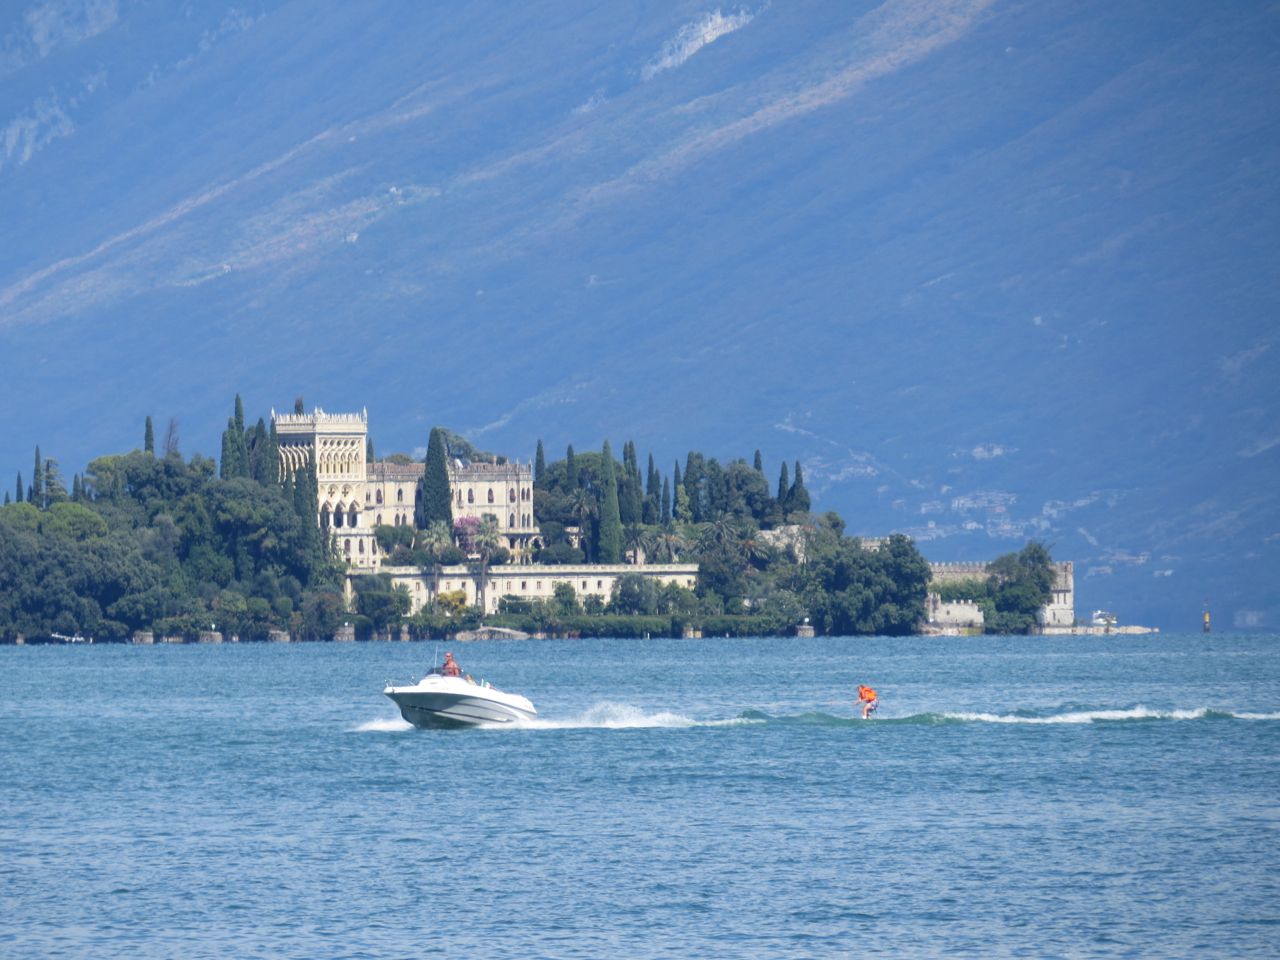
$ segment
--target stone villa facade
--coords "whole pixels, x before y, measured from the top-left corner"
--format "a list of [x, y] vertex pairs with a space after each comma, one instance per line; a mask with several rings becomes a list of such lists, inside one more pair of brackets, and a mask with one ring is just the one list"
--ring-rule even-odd
[[[350, 600], [351, 576], [379, 572], [390, 574], [394, 584], [407, 587], [415, 613], [433, 600], [434, 574], [430, 569], [386, 566], [374, 533], [377, 525], [412, 526], [418, 487], [425, 464], [367, 460], [368, 412], [331, 414], [317, 408], [309, 414], [272, 414], [279, 445], [281, 471], [290, 474], [312, 462], [317, 466], [319, 524], [334, 537], [339, 552], [348, 562], [347, 593]], [[534, 516], [532, 466], [526, 463], [465, 463], [456, 459], [448, 464], [453, 520], [493, 516], [514, 563], [490, 567], [486, 596], [487, 613], [496, 612], [499, 599], [507, 594], [525, 599], [550, 599], [557, 583], [570, 583], [580, 598], [593, 594], [607, 601], [618, 578], [627, 573], [688, 587], [696, 585], [697, 564], [541, 565], [522, 563], [542, 544]], [[467, 566], [443, 567], [441, 593], [464, 591], [468, 606], [480, 603], [478, 572]]]
[[[317, 466], [319, 523], [336, 539], [338, 550], [351, 566], [377, 571], [383, 560], [374, 533], [376, 526], [411, 526], [424, 464], [367, 460], [368, 412], [330, 414], [318, 408], [305, 414], [272, 414], [278, 438], [282, 472], [291, 473], [313, 461]], [[533, 479], [529, 463], [465, 463], [454, 459], [448, 466], [454, 520], [493, 516], [513, 558], [524, 558], [540, 545], [533, 513]]]

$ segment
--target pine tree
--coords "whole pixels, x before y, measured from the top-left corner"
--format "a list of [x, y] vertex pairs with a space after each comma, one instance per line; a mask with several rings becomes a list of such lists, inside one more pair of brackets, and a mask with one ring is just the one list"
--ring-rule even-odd
[[546, 469], [544, 449], [542, 440], [538, 438], [536, 449], [534, 468], [534, 483], [538, 486], [542, 485], [544, 478]]
[[15, 502], [20, 503], [24, 502], [24, 485], [22, 479], [21, 472], [17, 471], [16, 484]]
[[573, 490], [577, 489], [579, 485], [579, 481], [573, 445], [570, 444], [567, 448], [566, 454], [565, 479], [565, 495], [571, 495]]
[[42, 488], [43, 464], [38, 444], [35, 449], [34, 464], [32, 482], [27, 500], [39, 509], [43, 509], [45, 502]]
[[443, 521], [453, 530], [452, 502], [447, 467], [447, 453], [444, 430], [436, 426], [430, 433], [425, 463], [421, 498], [415, 510], [415, 524], [421, 529], [426, 529], [435, 521]]
[[152, 418], [149, 414], [145, 419], [144, 442], [144, 452], [150, 455], [154, 456], [155, 440]]
[[600, 514], [597, 556], [600, 563], [612, 564], [621, 563], [623, 552], [623, 529], [620, 514], [617, 481], [611, 447], [607, 439], [603, 444], [602, 497]]
[[795, 478], [788, 496], [788, 510], [800, 513], [808, 513], [811, 505], [810, 497], [804, 485], [801, 463], [797, 460], [795, 466]]
[[790, 489], [790, 480], [787, 462], [784, 461], [781, 466], [776, 499], [781, 510], [785, 514], [787, 507], [787, 502]]

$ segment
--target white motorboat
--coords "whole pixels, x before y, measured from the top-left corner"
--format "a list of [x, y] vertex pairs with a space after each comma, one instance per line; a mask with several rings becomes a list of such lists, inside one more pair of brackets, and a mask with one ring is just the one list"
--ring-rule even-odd
[[384, 692], [399, 708], [404, 719], [418, 728], [452, 728], [487, 725], [504, 725], [536, 719], [537, 711], [526, 697], [497, 689], [487, 682], [459, 676], [444, 676], [437, 667], [415, 684], [406, 686], [387, 685]]

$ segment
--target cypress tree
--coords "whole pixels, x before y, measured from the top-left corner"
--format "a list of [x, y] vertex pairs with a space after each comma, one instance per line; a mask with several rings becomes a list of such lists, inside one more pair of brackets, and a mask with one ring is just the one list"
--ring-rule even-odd
[[251, 463], [250, 475], [260, 484], [265, 486], [276, 482], [278, 475], [276, 464], [277, 453], [274, 448], [264, 420], [260, 417], [252, 432]]
[[279, 446], [278, 435], [274, 417], [269, 426], [267, 433], [265, 460], [263, 468], [263, 484], [279, 483], [281, 471], [279, 460]]
[[565, 484], [566, 488], [564, 492], [567, 495], [572, 493], [572, 491], [578, 488], [579, 484], [578, 474], [573, 446], [570, 444], [567, 448], [566, 456], [565, 477]]
[[294, 405], [294, 413], [297, 415], [303, 415], [305, 412], [305, 407], [303, 395], [299, 395], [295, 398]]
[[450, 491], [447, 466], [447, 455], [444, 432], [438, 426], [430, 432], [420, 503], [421, 510], [415, 509], [415, 523], [419, 523], [421, 529], [428, 529], [432, 522], [439, 520], [444, 522], [453, 530], [452, 501]]
[[236, 452], [233, 438], [234, 422], [233, 418], [229, 418], [227, 428], [223, 431], [221, 441], [221, 452], [219, 468], [219, 477], [225, 480], [236, 476], [236, 469], [235, 458]]
[[679, 464], [677, 460], [674, 465], [674, 468], [672, 484], [672, 491], [674, 497], [676, 492], [682, 485], [682, 476]]
[[29, 502], [39, 509], [43, 509], [44, 499], [42, 488], [43, 465], [39, 445], [35, 449], [33, 476], [28, 498]]
[[242, 400], [238, 392], [235, 397], [234, 406], [234, 415], [235, 429], [243, 436], [245, 429], [244, 410]]
[[790, 489], [790, 480], [787, 462], [784, 461], [781, 466], [776, 497], [779, 507], [785, 515], [787, 508], [787, 502]]
[[755, 470], [763, 476], [764, 472], [761, 451], [757, 449], [754, 455], [754, 461], [753, 465]]
[[810, 497], [804, 485], [801, 463], [797, 460], [795, 466], [795, 478], [788, 496], [788, 509], [797, 512], [808, 513], [811, 505]]
[[661, 521], [664, 525], [672, 519], [671, 490], [668, 479], [664, 478], [662, 482], [661, 505]]
[[4, 504], [5, 506], [9, 505], [11, 501], [9, 492], [7, 490], [4, 495]]
[[51, 505], [57, 502], [63, 502], [69, 499], [68, 493], [65, 487], [56, 461], [51, 458], [45, 461], [43, 488], [46, 505]]
[[153, 424], [151, 416], [149, 415], [145, 419], [144, 442], [144, 452], [150, 455], [154, 456], [154, 449], [155, 445]]
[[20, 503], [24, 502], [24, 487], [20, 471], [18, 470], [16, 480], [16, 502]]
[[621, 563], [623, 552], [623, 529], [620, 516], [617, 479], [610, 445], [607, 439], [603, 446], [602, 502], [600, 512], [597, 558], [599, 563], [612, 564]]
[[375, 461], [374, 445], [371, 437], [367, 437], [366, 448], [366, 459], [367, 463], [371, 463]]
[[74, 502], [81, 502], [83, 499], [83, 488], [80, 473], [73, 474], [73, 484], [71, 497]]
[[535, 485], [542, 486], [546, 468], [543, 441], [538, 438], [536, 449], [534, 468], [534, 481]]

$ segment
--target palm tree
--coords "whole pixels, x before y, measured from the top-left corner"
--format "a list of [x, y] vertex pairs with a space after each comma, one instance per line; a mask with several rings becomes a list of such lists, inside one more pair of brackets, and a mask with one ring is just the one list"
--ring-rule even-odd
[[431, 522], [428, 528], [420, 534], [420, 543], [429, 553], [432, 559], [434, 585], [432, 606], [433, 610], [438, 609], [438, 602], [442, 565], [440, 561], [440, 556], [444, 549], [453, 545], [453, 539], [452, 532], [447, 522], [440, 518]]
[[630, 554], [632, 562], [636, 564], [641, 564], [647, 561], [647, 557], [652, 545], [652, 539], [648, 531], [643, 525], [633, 523], [627, 525], [624, 534], [624, 540], [625, 550]]
[[689, 543], [677, 530], [673, 522], [669, 522], [653, 537], [652, 556], [655, 562], [662, 563], [671, 563], [678, 562], [681, 552], [689, 547]]
[[474, 548], [479, 555], [480, 577], [479, 585], [481, 617], [487, 612], [487, 575], [490, 561], [495, 553], [502, 548], [503, 543], [496, 518], [486, 514], [482, 519], [474, 539]]
[[571, 515], [576, 518], [580, 535], [579, 546], [587, 553], [586, 546], [588, 542], [588, 519], [598, 514], [599, 510], [599, 504], [594, 494], [591, 490], [579, 486], [569, 494], [569, 507]]

